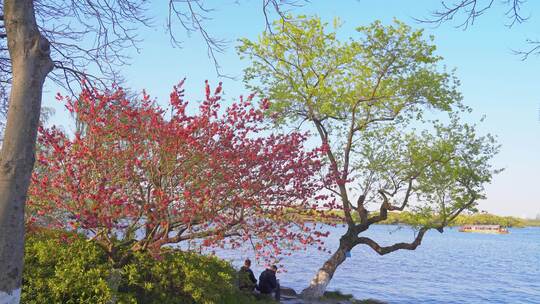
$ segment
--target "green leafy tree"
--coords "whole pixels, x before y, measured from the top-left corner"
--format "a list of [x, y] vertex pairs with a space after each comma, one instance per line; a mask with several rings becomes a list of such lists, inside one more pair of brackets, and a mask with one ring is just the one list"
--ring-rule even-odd
[[[382, 255], [401, 249], [414, 250], [419, 246], [426, 232], [432, 228], [440, 231], [465, 210], [474, 211], [479, 199], [484, 198], [484, 187], [496, 172], [488, 162], [499, 151], [494, 139], [491, 135], [477, 136], [474, 125], [462, 123], [459, 117], [471, 110], [462, 104], [457, 79], [438, 65], [443, 58], [436, 55], [432, 39], [398, 21], [389, 27], [377, 22], [357, 28], [359, 38], [342, 41], [336, 36], [335, 29], [339, 28], [339, 20], [334, 22], [333, 31], [318, 18], [300, 17], [275, 22], [272, 32], [264, 32], [256, 41], [242, 39], [238, 51], [241, 57], [251, 59], [251, 64], [245, 71], [245, 82], [252, 89], [269, 97], [274, 102], [270, 110], [288, 126], [309, 125], [325, 148], [327, 169], [327, 187], [335, 196], [343, 212], [348, 230], [341, 236], [339, 246], [319, 270], [303, 293], [307, 297], [319, 297], [323, 294], [337, 267], [345, 261], [346, 253], [358, 245], [365, 245]], [[362, 234], [372, 225], [387, 219], [388, 211], [411, 211], [412, 222], [417, 229], [415, 239], [386, 246]]]

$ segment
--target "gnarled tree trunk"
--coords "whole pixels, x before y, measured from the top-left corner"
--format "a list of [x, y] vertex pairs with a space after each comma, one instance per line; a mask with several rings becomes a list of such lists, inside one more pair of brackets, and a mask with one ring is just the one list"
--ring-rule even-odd
[[50, 55], [49, 42], [40, 33], [36, 23], [33, 4], [33, 0], [4, 0], [4, 23], [7, 35], [8, 47], [12, 64], [13, 75], [6, 128], [0, 158], [0, 303], [19, 304], [22, 277], [24, 246], [24, 211], [28, 188], [35, 157], [35, 145], [40, 113], [43, 83], [47, 75], [54, 67]]
[[336, 251], [323, 265], [317, 272], [313, 279], [310, 281], [310, 286], [302, 291], [302, 297], [309, 299], [314, 299], [322, 297], [324, 293], [338, 266], [344, 262], [346, 258], [346, 252], [352, 250], [353, 244], [349, 237], [346, 235], [340, 239], [340, 245]]

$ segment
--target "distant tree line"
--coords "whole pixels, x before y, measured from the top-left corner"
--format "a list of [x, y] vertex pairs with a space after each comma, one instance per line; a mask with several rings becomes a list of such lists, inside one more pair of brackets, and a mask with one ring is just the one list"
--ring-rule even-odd
[[[537, 215], [536, 219], [527, 219], [509, 216], [502, 216], [486, 213], [477, 213], [475, 214], [460, 214], [451, 222], [446, 226], [453, 227], [467, 225], [499, 225], [507, 227], [512, 227], [519, 228], [531, 226], [540, 226], [540, 217]], [[424, 216], [406, 211], [401, 212], [389, 212], [387, 215], [387, 219], [378, 223], [378, 224], [389, 225], [406, 225], [415, 226], [422, 225], [422, 223], [433, 221], [433, 216]], [[327, 214], [324, 219], [315, 215], [310, 219], [316, 221], [321, 221], [333, 224], [344, 222], [344, 216], [343, 211], [337, 211], [337, 210]], [[356, 221], [361, 221], [356, 215], [352, 217]], [[376, 212], [372, 215], [377, 216]]]

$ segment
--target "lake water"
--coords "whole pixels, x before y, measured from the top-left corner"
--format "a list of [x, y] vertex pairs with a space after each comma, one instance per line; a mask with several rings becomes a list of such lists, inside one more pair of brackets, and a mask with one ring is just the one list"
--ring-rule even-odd
[[[328, 288], [352, 294], [359, 299], [373, 298], [392, 303], [540, 303], [540, 228], [510, 229], [510, 235], [496, 235], [469, 233], [461, 233], [455, 229], [447, 229], [442, 235], [436, 231], [429, 231], [425, 236], [421, 246], [414, 251], [401, 250], [381, 257], [366, 246], [358, 246], [352, 250], [352, 255], [337, 270]], [[278, 274], [281, 284], [299, 291], [306, 287], [315, 272], [329, 256], [313, 248], [306, 251], [296, 252], [291, 256], [284, 258], [283, 263], [288, 272]], [[390, 244], [397, 241], [411, 241], [414, 237], [414, 233], [410, 228], [404, 227], [379, 225], [371, 227], [366, 235], [374, 238], [382, 244]], [[247, 249], [225, 250], [215, 252], [218, 256], [232, 261], [234, 265], [241, 266], [243, 258], [250, 257], [253, 261], [253, 252]], [[338, 238], [345, 229], [341, 227], [330, 228], [331, 234], [327, 240], [328, 248], [337, 248]], [[263, 270], [261, 265], [252, 265], [256, 276]]]

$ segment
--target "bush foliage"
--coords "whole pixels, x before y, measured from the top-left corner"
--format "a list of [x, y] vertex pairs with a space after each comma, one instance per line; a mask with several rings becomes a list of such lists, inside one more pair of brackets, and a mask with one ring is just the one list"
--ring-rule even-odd
[[36, 304], [41, 303], [106, 303], [113, 298], [113, 292], [108, 286], [107, 280], [110, 270], [107, 256], [95, 243], [86, 241], [81, 238], [59, 232], [46, 231], [37, 233], [29, 233], [25, 245], [25, 264], [23, 276], [23, 282], [22, 303]]
[[143, 252], [135, 252], [127, 262], [120, 266], [112, 262], [104, 250], [94, 242], [78, 235], [57, 231], [42, 231], [28, 234], [25, 250], [25, 266], [23, 280], [22, 303], [34, 304], [41, 303], [158, 303], [162, 304], [175, 303], [253, 303], [252, 299], [238, 291], [235, 284], [235, 271], [230, 264], [218, 258], [174, 250], [163, 251], [159, 256], [153, 256]]

